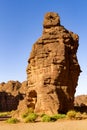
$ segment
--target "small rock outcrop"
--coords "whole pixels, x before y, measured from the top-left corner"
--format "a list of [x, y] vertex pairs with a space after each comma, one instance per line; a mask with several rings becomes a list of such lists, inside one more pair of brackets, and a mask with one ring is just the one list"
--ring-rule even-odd
[[28, 100], [28, 107], [33, 107], [34, 111], [38, 113], [55, 114], [59, 112], [64, 113], [66, 113], [68, 110], [73, 109], [74, 105], [73, 103], [74, 101], [74, 95], [76, 90], [77, 82], [78, 84], [78, 79], [80, 72], [80, 66], [79, 66], [76, 54], [77, 53], [78, 45], [79, 38], [77, 34], [73, 34], [75, 33], [69, 31], [61, 25], [60, 20], [60, 18], [58, 14], [53, 12], [48, 12], [45, 16], [43, 24], [43, 31], [42, 35], [36, 42], [33, 46], [32, 49], [28, 62], [27, 70], [28, 90], [27, 94]]
[[74, 100], [74, 108], [76, 111], [85, 112], [87, 113], [87, 95], [78, 95], [80, 96], [76, 96]]
[[78, 95], [80, 96], [76, 96], [74, 102], [75, 107], [76, 106], [81, 106], [79, 107], [83, 106], [87, 106], [87, 95]]
[[9, 81], [6, 83], [2, 82], [1, 84], [0, 82], [0, 111], [9, 111], [16, 110], [18, 107], [20, 101], [24, 99], [26, 91], [25, 91], [27, 87], [26, 88], [27, 85], [26, 84], [27, 82], [26, 81], [22, 83], [21, 83], [18, 81], [11, 81], [13, 80]]

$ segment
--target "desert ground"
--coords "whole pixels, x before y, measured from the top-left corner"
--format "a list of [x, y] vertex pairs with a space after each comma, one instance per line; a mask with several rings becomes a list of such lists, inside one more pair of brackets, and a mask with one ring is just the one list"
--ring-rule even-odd
[[24, 123], [12, 124], [8, 124], [4, 122], [0, 122], [0, 130], [87, 130], [87, 120], [68, 120], [64, 121], [59, 121], [51, 123], [41, 123], [43, 122], [35, 123]]

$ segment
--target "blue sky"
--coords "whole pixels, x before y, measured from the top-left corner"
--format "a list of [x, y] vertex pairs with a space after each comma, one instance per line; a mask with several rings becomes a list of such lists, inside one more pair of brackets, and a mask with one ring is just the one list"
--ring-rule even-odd
[[41, 36], [43, 27], [42, 26], [44, 15], [47, 12], [57, 12], [60, 16], [61, 20], [61, 24], [65, 26], [68, 30], [70, 30], [79, 35], [79, 47], [78, 52], [77, 54], [79, 63], [83, 72], [80, 74], [77, 90], [76, 95], [83, 94], [87, 94], [87, 62], [86, 58], [87, 54], [87, 7], [87, 0], [59, 0], [0, 0], [0, 82], [11, 80], [19, 80], [20, 82], [25, 81], [27, 77], [26, 72], [27, 62], [33, 43]]

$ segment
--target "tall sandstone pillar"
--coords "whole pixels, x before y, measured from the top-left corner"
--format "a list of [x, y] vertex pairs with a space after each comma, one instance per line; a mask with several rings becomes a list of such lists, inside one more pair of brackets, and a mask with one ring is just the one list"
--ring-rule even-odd
[[80, 75], [80, 67], [78, 63], [77, 57], [76, 55], [78, 47], [78, 42], [79, 38], [77, 34], [73, 34], [75, 33], [69, 31], [60, 24], [60, 18], [58, 14], [53, 12], [49, 12], [45, 15], [43, 25], [43, 31], [42, 35], [35, 43], [32, 48], [32, 50], [28, 61], [27, 72], [27, 76], [28, 84], [29, 88], [28, 93], [29, 102], [28, 107], [33, 107], [35, 112], [39, 113], [54, 114], [61, 112], [62, 113], [66, 113], [68, 110], [73, 109], [74, 94], [75, 94], [79, 73]]

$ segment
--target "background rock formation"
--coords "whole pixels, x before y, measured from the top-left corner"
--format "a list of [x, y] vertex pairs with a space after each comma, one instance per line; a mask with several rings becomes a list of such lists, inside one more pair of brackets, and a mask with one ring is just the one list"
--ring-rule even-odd
[[58, 14], [56, 13], [50, 12], [45, 15], [45, 16], [43, 24], [43, 31], [42, 35], [36, 42], [33, 46], [28, 62], [27, 73], [28, 86], [29, 88], [27, 93], [28, 101], [28, 107], [33, 107], [34, 111], [38, 113], [55, 114], [59, 112], [64, 113], [66, 113], [68, 110], [73, 109], [74, 105], [73, 103], [74, 99], [74, 95], [75, 93], [78, 80], [78, 77], [80, 73], [80, 67], [78, 63], [77, 57], [76, 55], [78, 47], [78, 42], [79, 38], [78, 35], [71, 32], [64, 28], [60, 23], [60, 18]]
[[76, 111], [85, 112], [87, 113], [87, 95], [78, 95], [80, 96], [76, 96], [74, 102], [74, 108]]
[[75, 106], [87, 106], [87, 95], [80, 95], [75, 97], [75, 101], [74, 102]]
[[0, 111], [9, 111], [16, 110], [18, 107], [20, 101], [23, 100], [26, 94], [26, 90], [27, 86], [26, 88], [27, 84], [26, 86], [27, 82], [26, 81], [22, 83], [21, 83], [18, 81], [7, 81], [9, 82], [5, 83], [4, 82], [0, 84]]

